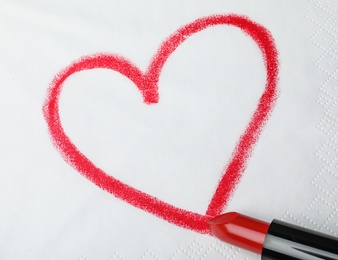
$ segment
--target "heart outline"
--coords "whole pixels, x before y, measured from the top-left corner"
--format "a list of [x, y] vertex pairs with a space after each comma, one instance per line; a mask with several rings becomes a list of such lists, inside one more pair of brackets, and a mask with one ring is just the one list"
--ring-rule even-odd
[[[80, 58], [58, 73], [49, 85], [47, 96], [43, 106], [43, 112], [53, 144], [66, 162], [88, 179], [102, 189], [138, 208], [146, 211], [173, 224], [204, 234], [210, 234], [210, 229], [207, 221], [221, 213], [224, 208], [229, 201], [245, 169], [254, 146], [273, 108], [277, 98], [278, 54], [272, 37], [269, 31], [264, 27], [243, 16], [229, 14], [231, 15], [213, 15], [200, 18], [180, 28], [166, 39], [162, 43], [152, 58], [146, 71], [142, 72], [133, 63], [121, 56], [114, 54], [100, 53]], [[191, 35], [215, 25], [230, 25], [238, 28], [253, 39], [260, 49], [263, 57], [266, 70], [266, 79], [265, 88], [259, 100], [256, 108], [244, 132], [240, 137], [224, 170], [214, 194], [211, 199], [205, 215], [181, 209], [137, 189], [109, 175], [95, 165], [83, 154], [77, 148], [63, 130], [59, 114], [59, 98], [62, 90], [63, 84], [69, 76], [78, 72], [97, 68], [108, 69], [118, 72], [130, 79], [137, 87], [141, 93], [146, 104], [159, 103], [158, 82], [162, 68], [172, 52]]]

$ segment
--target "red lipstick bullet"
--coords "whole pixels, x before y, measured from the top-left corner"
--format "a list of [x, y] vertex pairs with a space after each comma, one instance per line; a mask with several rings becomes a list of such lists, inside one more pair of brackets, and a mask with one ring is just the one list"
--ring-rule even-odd
[[230, 212], [219, 216], [209, 221], [211, 232], [216, 238], [228, 243], [256, 253], [261, 254], [263, 260], [316, 260], [321, 259], [334, 260], [338, 260], [338, 238], [297, 226], [277, 220], [273, 220], [271, 224], [234, 212]]

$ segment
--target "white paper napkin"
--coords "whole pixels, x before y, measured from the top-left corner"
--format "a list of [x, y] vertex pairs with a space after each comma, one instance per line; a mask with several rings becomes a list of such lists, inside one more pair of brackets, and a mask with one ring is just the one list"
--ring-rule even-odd
[[[195, 1], [63, 1], [1, 1], [0, 2], [0, 119], [0, 150], [1, 166], [0, 197], [0, 259], [256, 259], [260, 258], [256, 255], [218, 241], [214, 237], [177, 226], [129, 204], [98, 187], [65, 162], [59, 152], [53, 145], [42, 110], [50, 84], [59, 72], [81, 57], [98, 53], [114, 53], [130, 61], [144, 72], [162, 42], [179, 28], [200, 18], [220, 14], [234, 14], [244, 16], [269, 30], [275, 42], [279, 58], [278, 97], [273, 110], [253, 150], [240, 182], [223, 212], [233, 210], [267, 221], [277, 218], [337, 236], [338, 230], [338, 109], [338, 43], [337, 36], [338, 6], [335, 1], [285, 1], [281, 2], [261, 1], [217, 1], [213, 2]], [[223, 25], [209, 28], [191, 36], [172, 53], [163, 67], [159, 80], [159, 103], [150, 105], [145, 104], [137, 87], [124, 76], [114, 71], [100, 69], [76, 73], [65, 81], [60, 98], [60, 115], [63, 128], [76, 147], [98, 167], [110, 175], [171, 205], [203, 215], [235, 147], [250, 119], [264, 88], [266, 74], [261, 52], [256, 43], [238, 28]]]

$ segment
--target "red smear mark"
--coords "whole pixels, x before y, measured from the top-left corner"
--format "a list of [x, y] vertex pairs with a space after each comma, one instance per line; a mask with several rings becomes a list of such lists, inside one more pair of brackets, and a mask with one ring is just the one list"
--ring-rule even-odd
[[[239, 182], [244, 171], [254, 145], [257, 141], [263, 126], [267, 120], [277, 98], [277, 82], [278, 68], [277, 51], [270, 33], [263, 27], [245, 17], [234, 15], [216, 15], [198, 19], [193, 22], [182, 27], [164, 41], [152, 59], [149, 66], [144, 73], [131, 62], [123, 57], [113, 54], [99, 54], [83, 57], [77, 60], [60, 72], [54, 79], [50, 85], [47, 97], [43, 107], [43, 111], [54, 146], [58, 149], [64, 160], [88, 179], [104, 190], [140, 209], [144, 210], [173, 224], [202, 233], [210, 234], [210, 229], [207, 221], [220, 214], [229, 201], [234, 190]], [[61, 124], [59, 113], [59, 99], [63, 84], [68, 77], [80, 71], [101, 68], [117, 71], [131, 80], [137, 87], [143, 96], [145, 104], [150, 104], [159, 102], [158, 83], [162, 68], [168, 58], [175, 49], [190, 36], [198, 32], [215, 25], [226, 25], [238, 27], [255, 41], [262, 53], [266, 69], [266, 85], [263, 93], [245, 131], [241, 136], [223, 173], [216, 190], [209, 204], [205, 215], [203, 215], [176, 207], [148, 194], [134, 188], [109, 175], [95, 165], [83, 154], [75, 146], [64, 131]]]

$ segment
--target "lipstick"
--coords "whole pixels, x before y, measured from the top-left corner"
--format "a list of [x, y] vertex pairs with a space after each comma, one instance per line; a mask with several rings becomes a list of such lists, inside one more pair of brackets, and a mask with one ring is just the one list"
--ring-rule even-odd
[[212, 235], [221, 240], [228, 243], [256, 253], [261, 255], [261, 259], [266, 260], [315, 260], [321, 259], [334, 260], [338, 260], [338, 238], [291, 224], [278, 220], [274, 220], [269, 223], [234, 212], [229, 212], [216, 217], [208, 222], [209, 223]]

